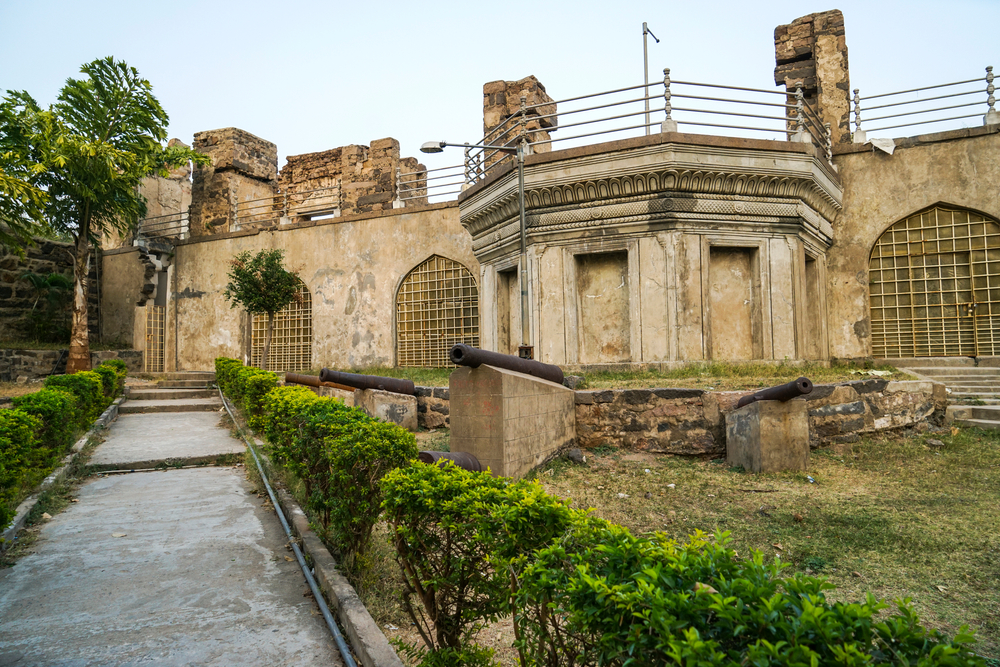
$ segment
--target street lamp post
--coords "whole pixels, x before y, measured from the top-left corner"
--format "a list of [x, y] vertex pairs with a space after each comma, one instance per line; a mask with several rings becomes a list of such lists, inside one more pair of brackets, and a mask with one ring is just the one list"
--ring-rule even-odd
[[468, 144], [456, 144], [444, 142], [427, 142], [421, 145], [420, 150], [424, 153], [441, 153], [445, 147], [452, 147], [490, 149], [514, 155], [516, 159], [518, 175], [518, 199], [520, 234], [520, 286], [521, 308], [521, 338], [522, 342], [518, 349], [518, 357], [529, 359], [533, 359], [533, 347], [530, 342], [527, 254], [526, 229], [526, 218], [524, 192], [524, 162], [527, 142], [523, 137], [515, 147], [503, 146]]

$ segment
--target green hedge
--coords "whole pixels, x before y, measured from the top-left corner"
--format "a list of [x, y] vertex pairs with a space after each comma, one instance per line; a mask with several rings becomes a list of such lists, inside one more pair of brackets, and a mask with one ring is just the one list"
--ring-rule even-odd
[[454, 664], [481, 662], [485, 655], [470, 640], [479, 628], [502, 615], [513, 614], [520, 664], [545, 667], [691, 665], [805, 666], [810, 665], [986, 665], [970, 650], [973, 637], [964, 626], [953, 639], [921, 626], [908, 601], [899, 602], [890, 615], [889, 606], [871, 596], [859, 603], [829, 602], [824, 593], [834, 587], [824, 579], [800, 575], [783, 578], [781, 562], [765, 563], [760, 552], [741, 560], [728, 546], [728, 533], [709, 538], [698, 532], [682, 545], [661, 534], [634, 536], [625, 528], [569, 508], [530, 482], [515, 483], [457, 469], [417, 465], [385, 475], [383, 505], [395, 530], [394, 541], [404, 583], [404, 603], [431, 652], [422, 656], [425, 667], [451, 659]]
[[18, 503], [31, 492], [33, 488], [47, 476], [69, 450], [79, 432], [88, 428], [121, 392], [128, 367], [118, 359], [103, 363], [94, 370], [68, 375], [48, 376], [41, 390], [12, 399], [13, 409], [0, 410], [0, 528], [5, 528], [12, 517]]
[[305, 387], [278, 387], [276, 374], [245, 366], [237, 360], [219, 357], [215, 362], [217, 382], [227, 396], [243, 408], [250, 426], [263, 435], [272, 461], [294, 474], [304, 484], [307, 507], [340, 552], [346, 568], [352, 569], [369, 544], [372, 530], [380, 515], [382, 494], [379, 482], [387, 471], [408, 463], [417, 453], [414, 436], [400, 427], [374, 420], [358, 409], [347, 407], [338, 399], [320, 397]]

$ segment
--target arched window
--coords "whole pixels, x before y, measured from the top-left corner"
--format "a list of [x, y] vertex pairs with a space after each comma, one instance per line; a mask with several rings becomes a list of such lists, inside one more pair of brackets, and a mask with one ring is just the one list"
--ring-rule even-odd
[[479, 347], [478, 289], [473, 276], [464, 266], [452, 260], [435, 255], [415, 268], [404, 280], [398, 292], [396, 302], [397, 362], [398, 366], [425, 367], [442, 367], [450, 365], [449, 350], [457, 342]]
[[871, 252], [869, 277], [873, 355], [877, 357], [967, 356], [990, 356], [1000, 354], [1000, 224], [974, 211], [938, 205], [897, 222], [882, 234]]
[[[268, 370], [281, 371], [293, 371], [308, 370], [312, 368], [312, 309], [311, 294], [304, 284], [300, 284], [295, 301], [276, 314], [273, 335], [268, 357]], [[267, 315], [254, 315], [252, 324], [251, 347], [251, 365], [259, 368], [266, 338]]]

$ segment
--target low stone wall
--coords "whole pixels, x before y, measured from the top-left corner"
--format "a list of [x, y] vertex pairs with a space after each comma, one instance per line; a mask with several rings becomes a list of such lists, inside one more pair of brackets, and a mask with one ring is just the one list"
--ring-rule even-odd
[[418, 386], [415, 393], [417, 400], [418, 421], [420, 426], [429, 429], [444, 427], [450, 427], [449, 388], [445, 387], [424, 387]]
[[[629, 450], [692, 456], [725, 456], [725, 414], [734, 409], [738, 400], [749, 392], [708, 392], [698, 389], [659, 388], [655, 389], [609, 389], [576, 391], [576, 446], [587, 449], [608, 445]], [[857, 441], [860, 434], [940, 422], [948, 401], [943, 384], [921, 381], [889, 381], [882, 379], [868, 379], [832, 385], [817, 385], [807, 397], [811, 448]], [[445, 388], [417, 387], [418, 424], [425, 428], [449, 427], [449, 390]]]
[[[41, 379], [53, 373], [53, 369], [59, 361], [59, 364], [55, 369], [56, 374], [65, 372], [65, 356], [60, 362], [60, 357], [64, 350], [48, 350], [0, 349], [0, 382], [15, 382], [20, 376], [29, 380]], [[107, 351], [91, 352], [91, 363], [94, 367], [107, 359], [121, 359], [127, 364], [130, 373], [143, 373], [143, 352], [135, 350]]]

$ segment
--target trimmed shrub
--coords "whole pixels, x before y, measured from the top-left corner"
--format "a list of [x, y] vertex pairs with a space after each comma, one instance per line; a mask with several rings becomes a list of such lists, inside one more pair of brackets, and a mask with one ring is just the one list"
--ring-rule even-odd
[[249, 424], [254, 431], [261, 431], [263, 424], [263, 407], [264, 399], [268, 393], [277, 387], [278, 378], [276, 373], [251, 367], [244, 367], [238, 371], [236, 381]]
[[117, 372], [110, 366], [99, 365], [93, 368], [93, 372], [97, 373], [101, 380], [102, 384], [102, 390], [105, 397], [113, 401], [117, 394], [119, 379]]
[[823, 579], [799, 575], [789, 578], [780, 577], [781, 563], [765, 564], [760, 553], [743, 562], [727, 547], [727, 534], [717, 535], [713, 542], [698, 532], [682, 545], [661, 535], [634, 537], [623, 527], [588, 517], [557, 543], [539, 550], [521, 575], [515, 601], [516, 643], [524, 664], [552, 667], [591, 665], [716, 665], [741, 664], [753, 666], [911, 664], [984, 665], [967, 647], [973, 638], [964, 627], [952, 642], [936, 631], [923, 629], [905, 600], [886, 621], [875, 617], [889, 606], [870, 596], [859, 604], [829, 603], [823, 592], [834, 587]]
[[123, 377], [127, 376], [128, 372], [128, 367], [125, 361], [118, 359], [109, 359], [102, 362], [100, 365], [104, 366], [108, 366], [116, 370], [119, 375]]
[[29, 483], [29, 477], [34, 463], [33, 459], [38, 442], [36, 434], [41, 427], [41, 423], [39, 419], [17, 408], [0, 410], [0, 529], [6, 528], [14, 515], [22, 487]]
[[370, 541], [372, 530], [381, 513], [382, 491], [379, 483], [387, 472], [406, 465], [418, 455], [414, 435], [395, 424], [371, 420], [359, 421], [356, 426], [338, 437], [329, 437], [324, 442], [330, 480], [329, 487], [326, 492], [332, 501], [330, 508], [330, 526], [334, 542], [340, 546], [345, 566], [353, 570], [356, 559], [365, 553]]
[[[393, 530], [392, 538], [404, 585], [404, 605], [425, 642], [431, 649], [460, 648], [483, 626], [497, 619], [505, 609], [509, 590], [506, 573], [496, 571], [490, 564], [492, 539], [485, 539], [481, 532], [483, 515], [504, 502], [508, 479], [494, 477], [490, 474], [465, 471], [449, 463], [444, 468], [417, 463], [387, 473], [382, 481], [383, 507]], [[423, 608], [415, 608], [411, 601], [415, 597]]]
[[78, 426], [84, 429], [88, 428], [100, 415], [110, 401], [105, 402], [102, 379], [100, 375], [92, 371], [82, 371], [68, 375], [56, 375], [48, 376], [44, 382], [44, 387], [62, 389], [76, 396], [78, 403]]
[[223, 392], [233, 400], [237, 399], [234, 386], [236, 373], [244, 366], [239, 360], [223, 357], [215, 358], [215, 366], [216, 382]]
[[13, 398], [12, 402], [15, 407], [38, 418], [40, 422], [40, 429], [38, 433], [40, 447], [48, 449], [57, 456], [66, 452], [71, 445], [77, 431], [76, 426], [79, 422], [77, 411], [78, 399], [72, 394], [61, 389], [42, 389], [33, 393]]
[[274, 462], [288, 466], [292, 461], [291, 448], [300, 427], [302, 412], [306, 406], [321, 399], [314, 392], [305, 387], [298, 386], [292, 387], [277, 387], [268, 393], [263, 400], [262, 433]]

